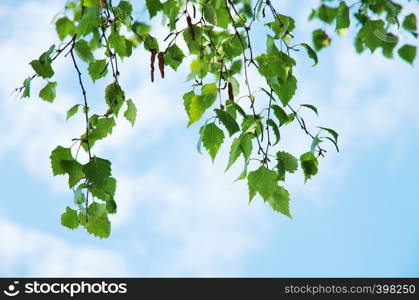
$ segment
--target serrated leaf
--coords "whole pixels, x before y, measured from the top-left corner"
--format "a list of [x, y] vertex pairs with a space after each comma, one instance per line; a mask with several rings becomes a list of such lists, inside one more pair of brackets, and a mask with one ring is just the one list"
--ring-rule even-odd
[[124, 101], [124, 93], [116, 82], [113, 82], [106, 87], [105, 92], [105, 99], [106, 103], [111, 111], [111, 112], [115, 114], [115, 116], [118, 116], [121, 107]]
[[207, 109], [212, 106], [216, 99], [217, 93], [217, 88], [215, 84], [207, 84], [202, 87], [201, 91], [202, 95], [194, 95], [190, 98], [190, 93], [187, 97], [187, 102], [184, 101], [185, 107], [187, 110], [190, 119], [188, 125], [189, 126], [194, 123], [201, 119], [202, 116]]
[[290, 210], [289, 209], [289, 202], [290, 200], [289, 196], [289, 192], [281, 186], [277, 186], [272, 195], [268, 198], [267, 202], [268, 202], [272, 209], [287, 216], [291, 218]]
[[117, 32], [113, 30], [108, 39], [108, 40], [110, 47], [114, 49], [121, 59], [122, 58], [125, 56], [126, 56], [126, 45], [125, 38]]
[[89, 45], [84, 39], [80, 39], [75, 43], [74, 48], [77, 54], [82, 61], [89, 63], [94, 61], [94, 57]]
[[295, 94], [297, 87], [297, 79], [291, 74], [290, 74], [285, 81], [281, 82], [277, 85], [276, 84], [272, 85], [274, 92], [276, 93], [284, 107], [288, 105], [288, 104]]
[[48, 82], [43, 89], [40, 90], [39, 97], [45, 101], [51, 103], [53, 102], [56, 96], [56, 90], [57, 82]]
[[61, 166], [65, 173], [69, 174], [69, 179], [68, 183], [70, 188], [74, 187], [83, 177], [84, 179], [83, 167], [80, 163], [75, 160], [62, 160], [61, 162]]
[[277, 184], [278, 177], [276, 172], [268, 169], [264, 166], [260, 166], [257, 170], [250, 172], [247, 177], [248, 178], [249, 198], [249, 203], [253, 199], [257, 192], [259, 193], [265, 201], [268, 201], [271, 196], [272, 196], [278, 185]]
[[94, 202], [88, 208], [88, 214], [85, 222], [83, 225], [89, 233], [94, 235], [100, 238], [105, 238], [109, 237], [111, 229], [111, 225], [107, 215], [107, 209], [105, 204], [101, 204]]
[[61, 146], [57, 146], [52, 152], [50, 156], [51, 164], [52, 171], [54, 176], [58, 175], [62, 175], [66, 173], [64, 169], [62, 168], [61, 161], [65, 160], [70, 161], [74, 160], [70, 148], [65, 148]]
[[96, 60], [90, 63], [88, 67], [88, 71], [91, 78], [93, 82], [94, 82], [99, 79], [106, 76], [108, 72], [107, 65], [107, 63], [105, 59], [101, 60]]
[[276, 155], [277, 159], [278, 162], [282, 162], [282, 164], [286, 172], [293, 173], [298, 169], [298, 160], [294, 156], [289, 153], [283, 151], [279, 151]]
[[273, 109], [275, 115], [280, 123], [280, 125], [287, 124], [285, 123], [289, 122], [289, 119], [287, 114], [282, 108], [275, 104], [270, 107]]
[[225, 171], [227, 171], [235, 162], [238, 158], [242, 152], [241, 147], [241, 139], [242, 138], [238, 137], [234, 139], [231, 145], [231, 146], [229, 154], [229, 161]]
[[415, 46], [409, 45], [405, 45], [399, 49], [398, 52], [399, 55], [402, 59], [411, 64], [413, 64], [414, 61], [416, 56], [417, 51], [417, 47]]
[[211, 157], [211, 158], [213, 162], [219, 149], [224, 140], [224, 132], [220, 129], [213, 123], [204, 126], [202, 132], [202, 141], [204, 146], [208, 151]]
[[370, 49], [373, 53], [378, 47], [382, 46], [383, 42], [386, 32], [384, 28], [385, 23], [381, 20], [368, 20], [360, 30], [359, 32], [359, 36], [364, 45]]
[[79, 108], [81, 105], [82, 104], [77, 104], [73, 106], [67, 111], [66, 118], [67, 121], [69, 119], [77, 113]]
[[303, 170], [305, 178], [305, 182], [313, 176], [317, 174], [318, 172], [318, 161], [317, 159], [312, 152], [308, 152], [301, 155], [300, 160], [301, 166]]
[[181, 64], [185, 56], [182, 50], [175, 44], [174, 44], [167, 49], [164, 55], [164, 63], [169, 66], [174, 70], [176, 71]]
[[312, 66], [314, 67], [315, 66], [318, 64], [318, 57], [316, 53], [309, 45], [305, 43], [301, 43], [300, 45], [304, 47], [306, 50], [308, 55], [314, 62]]
[[130, 99], [126, 101], [127, 103], [127, 108], [125, 112], [124, 113], [124, 117], [130, 122], [132, 126], [134, 126], [136, 119], [137, 113], [137, 109], [135, 105], [131, 99]]
[[85, 175], [87, 180], [101, 188], [104, 188], [106, 182], [106, 178], [110, 177], [111, 173], [111, 162], [107, 160], [96, 157], [93, 157], [88, 163], [84, 165], [82, 169]]
[[217, 109], [215, 111], [218, 118], [225, 127], [229, 133], [230, 137], [240, 130], [239, 126], [236, 121], [232, 118], [230, 114], [223, 110]]
[[[97, 119], [94, 127], [89, 133], [89, 142], [90, 148], [92, 148], [96, 142], [96, 141], [104, 138], [111, 134], [114, 126], [116, 125], [115, 120], [114, 118], [100, 118], [98, 119]], [[86, 138], [85, 134], [83, 134], [82, 139]]]
[[76, 229], [79, 225], [79, 221], [77, 213], [78, 212], [74, 210], [69, 207], [67, 207], [66, 210], [66, 212], [61, 215], [61, 224], [66, 227], [70, 229]]

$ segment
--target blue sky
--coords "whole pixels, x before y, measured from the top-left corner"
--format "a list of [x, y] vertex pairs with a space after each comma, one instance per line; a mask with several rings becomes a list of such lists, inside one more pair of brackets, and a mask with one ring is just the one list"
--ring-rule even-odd
[[[0, 179], [0, 276], [318, 276], [419, 276], [419, 192], [417, 188], [419, 109], [419, 71], [399, 59], [389, 60], [378, 54], [355, 54], [352, 43], [352, 32], [342, 39], [334, 35], [332, 46], [319, 53], [320, 64], [314, 69], [301, 53], [297, 55], [299, 87], [294, 103], [313, 103], [319, 108], [320, 118], [316, 119], [307, 111], [306, 118], [313, 127], [319, 125], [335, 128], [340, 133], [341, 153], [334, 153], [330, 146], [327, 158], [320, 161], [320, 174], [304, 185], [302, 174], [288, 178], [286, 184], [292, 195], [292, 220], [273, 212], [259, 198], [247, 205], [247, 189], [244, 183], [232, 183], [240, 171], [240, 165], [227, 173], [223, 172], [228, 156], [228, 147], [224, 147], [214, 165], [207, 154], [200, 155], [195, 150], [198, 126], [186, 127], [187, 118], [180, 98], [190, 85], [179, 80], [187, 75], [187, 64], [176, 73], [170, 72], [165, 80], [149, 84], [148, 57], [140, 48], [122, 67], [122, 83], [139, 108], [138, 122], [134, 128], [121, 117], [118, 127], [109, 139], [97, 145], [96, 154], [112, 159], [114, 175], [118, 178], [118, 214], [113, 219], [113, 230], [110, 239], [102, 240], [89, 236], [82, 230], [70, 231], [59, 225], [59, 216], [73, 199], [63, 177], [53, 178], [49, 166], [49, 153], [57, 144], [70, 145], [70, 139], [82, 132], [83, 122], [81, 116], [65, 123], [65, 111], [80, 100], [73, 70], [67, 61], [58, 62], [56, 72], [59, 85], [55, 104], [44, 103], [34, 95], [31, 99], [19, 100], [9, 94], [31, 72], [28, 62], [57, 41], [51, 20], [62, 7], [63, 1], [2, 1], [0, 5], [0, 64], [3, 70], [0, 76], [0, 164], [2, 171]], [[306, 22], [307, 13], [318, 2], [314, 0], [295, 7], [295, 1], [281, 1], [277, 8], [283, 13], [297, 18], [296, 42], [309, 41], [310, 31], [323, 25]], [[284, 149], [301, 154], [311, 143], [295, 126], [284, 135]], [[93, 102], [100, 103], [106, 79], [97, 87], [89, 86], [88, 94]], [[137, 6], [137, 17], [142, 18], [147, 15]], [[255, 88], [260, 80], [252, 76]], [[410, 6], [418, 14], [417, 3]], [[403, 35], [402, 41], [415, 42]]]

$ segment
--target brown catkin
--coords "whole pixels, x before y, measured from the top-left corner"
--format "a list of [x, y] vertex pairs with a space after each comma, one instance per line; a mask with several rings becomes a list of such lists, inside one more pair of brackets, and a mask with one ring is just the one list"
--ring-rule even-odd
[[228, 92], [229, 100], [234, 101], [234, 97], [233, 88], [231, 82], [228, 82]]
[[107, 0], [99, 0], [99, 3], [102, 8], [107, 8], [108, 7], [106, 1]]
[[195, 40], [195, 32], [192, 24], [191, 17], [188, 15], [186, 19], [187, 19], [187, 23], [189, 31], [191, 38], [191, 40]]
[[165, 77], [164, 68], [164, 53], [162, 52], [161, 51], [158, 55], [158, 64], [161, 76], [163, 78]]
[[151, 52], [150, 64], [151, 76], [151, 82], [154, 82], [154, 66], [155, 58], [157, 53], [156, 50], [152, 49]]

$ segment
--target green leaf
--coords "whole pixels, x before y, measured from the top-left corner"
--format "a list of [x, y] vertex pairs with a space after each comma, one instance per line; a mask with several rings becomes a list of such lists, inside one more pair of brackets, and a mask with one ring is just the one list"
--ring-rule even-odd
[[391, 33], [386, 33], [385, 38], [382, 45], [382, 50], [383, 56], [387, 57], [388, 58], [393, 58], [393, 50], [397, 45], [399, 37]]
[[214, 122], [204, 126], [202, 130], [202, 141], [204, 146], [208, 151], [212, 159], [213, 162], [219, 149], [224, 140], [225, 135], [223, 131], [216, 126]]
[[108, 39], [108, 40], [110, 47], [114, 49], [121, 59], [122, 58], [125, 56], [126, 56], [126, 45], [125, 38], [117, 32], [113, 30]]
[[218, 118], [225, 127], [229, 133], [230, 137], [240, 130], [239, 126], [236, 121], [232, 118], [230, 114], [223, 110], [217, 109], [215, 109], [216, 114]]
[[164, 63], [169, 66], [174, 70], [176, 71], [181, 64], [185, 56], [181, 49], [175, 44], [174, 44], [167, 49], [164, 55]]
[[54, 72], [49, 61], [47, 61], [43, 63], [42, 64], [40, 60], [34, 60], [30, 62], [30, 64], [36, 73], [40, 76], [45, 79], [51, 78], [54, 74]]
[[69, 207], [67, 207], [66, 210], [66, 212], [61, 215], [61, 224], [66, 227], [70, 229], [76, 229], [79, 225], [79, 221], [77, 213], [78, 212], [74, 210]]
[[295, 60], [290, 57], [286, 54], [282, 52], [277, 53], [279, 54], [271, 55], [263, 54], [255, 58], [259, 65], [259, 73], [265, 77], [268, 80], [274, 77], [278, 77], [282, 80], [287, 80], [288, 75], [290, 70], [295, 64]]
[[75, 43], [74, 48], [75, 49], [77, 54], [82, 61], [89, 63], [94, 61], [94, 57], [89, 45], [84, 39], [80, 39]]
[[308, 55], [312, 60], [313, 58], [314, 64], [312, 65], [313, 67], [316, 66], [318, 63], [318, 58], [316, 53], [309, 45], [305, 43], [301, 43], [300, 45], [304, 47], [306, 50]]
[[21, 97], [22, 98], [30, 97], [30, 85], [33, 78], [31, 77], [29, 77], [25, 79], [23, 84], [24, 90], [24, 91]]
[[111, 173], [111, 162], [107, 160], [96, 157], [93, 157], [88, 163], [83, 166], [83, 171], [86, 176], [86, 180], [87, 179], [92, 183], [96, 185], [101, 188], [103, 188], [104, 187], [106, 182], [106, 178], [110, 177]]
[[94, 7], [98, 6], [99, 0], [83, 0], [83, 6], [90, 7]]
[[171, 31], [175, 29], [175, 26], [177, 18], [179, 14], [179, 10], [180, 10], [178, 1], [173, 0], [169, 0], [163, 3], [162, 2], [164, 15], [165, 15], [168, 17], [169, 21], [169, 28]]
[[133, 10], [132, 5], [129, 1], [124, 1], [126, 0], [119, 2], [118, 7], [119, 8], [124, 12], [124, 14], [129, 16], [131, 15]]
[[277, 184], [278, 177], [276, 172], [268, 169], [264, 166], [260, 166], [257, 170], [250, 172], [247, 177], [248, 178], [249, 198], [249, 203], [253, 199], [257, 192], [259, 193], [265, 201], [268, 201], [275, 191], [278, 185]]
[[409, 45], [405, 45], [399, 49], [398, 52], [399, 55], [402, 59], [411, 64], [413, 64], [414, 61], [416, 56], [417, 48], [416, 46]]
[[324, 30], [320, 29], [316, 29], [318, 30], [313, 31], [312, 36], [314, 48], [317, 52], [318, 51], [327, 46], [330, 45], [330, 44], [332, 40], [331, 39]]
[[215, 83], [211, 84], [207, 84], [202, 87], [201, 91], [203, 95], [194, 95], [190, 98], [191, 94], [188, 94], [186, 101], [184, 97], [184, 103], [190, 119], [188, 126], [189, 126], [199, 120], [200, 120], [203, 114], [208, 108], [212, 106], [217, 96], [217, 87]]
[[45, 101], [52, 103], [54, 100], [56, 96], [56, 90], [57, 82], [48, 82], [44, 88], [40, 90], [39, 97]]
[[80, 185], [74, 190], [74, 204], [78, 205], [79, 207], [86, 202], [86, 198], [83, 192], [83, 185], [84, 184]]
[[68, 183], [70, 188], [74, 187], [83, 177], [84, 179], [83, 167], [80, 163], [74, 160], [62, 160], [61, 162], [61, 166], [65, 173], [69, 174], [69, 179]]
[[73, 22], [67, 17], [64, 17], [60, 18], [55, 22], [56, 28], [57, 33], [61, 41], [68, 36], [73, 36], [75, 32], [75, 27]]
[[297, 79], [291, 74], [289, 74], [289, 75], [285, 81], [277, 80], [271, 80], [269, 81], [275, 93], [276, 93], [284, 107], [288, 105], [288, 104], [295, 94], [297, 87]]
[[281, 126], [289, 122], [289, 119], [287, 114], [282, 108], [275, 104], [270, 107], [273, 109], [275, 115], [280, 123]]
[[338, 8], [336, 22], [336, 30], [345, 29], [349, 27], [350, 25], [349, 7], [347, 6], [345, 1], [341, 1], [339, 6]]
[[294, 173], [298, 168], [298, 160], [294, 156], [287, 152], [281, 151], [280, 151], [276, 153], [276, 155], [278, 163], [281, 163], [283, 167], [285, 170], [286, 171], [290, 173]]
[[89, 233], [94, 235], [100, 238], [105, 238], [109, 237], [111, 230], [111, 225], [107, 215], [107, 209], [105, 204], [101, 204], [94, 202], [88, 207], [88, 214], [84, 226]]
[[252, 149], [252, 143], [251, 138], [247, 135], [242, 135], [242, 136], [235, 138], [231, 146], [229, 157], [229, 161], [227, 167], [225, 171], [227, 171], [236, 161], [240, 155], [242, 153], [246, 163], [249, 160]]
[[291, 218], [291, 216], [289, 208], [289, 200], [290, 202], [289, 194], [287, 190], [280, 186], [277, 186], [272, 195], [268, 198], [267, 202], [268, 202], [272, 209], [287, 216]]
[[318, 112], [317, 108], [315, 106], [308, 104], [301, 104], [300, 106], [308, 108], [314, 112], [315, 112], [317, 116], [319, 115]]
[[151, 18], [152, 18], [157, 15], [158, 12], [164, 8], [159, 0], [146, 0], [146, 6], [148, 10], [150, 17]]
[[137, 113], [137, 109], [135, 105], [131, 99], [127, 100], [127, 108], [125, 112], [124, 113], [124, 117], [130, 122], [132, 126], [134, 126], [136, 119]]
[[124, 101], [124, 93], [116, 82], [113, 82], [106, 87], [105, 92], [105, 100], [111, 112], [115, 114], [115, 116], [118, 116], [121, 107]]
[[312, 152], [308, 152], [301, 155], [300, 160], [301, 166], [303, 170], [305, 178], [305, 182], [313, 176], [317, 174], [318, 172], [318, 161], [317, 159]]
[[384, 28], [385, 23], [381, 20], [368, 20], [360, 30], [359, 32], [359, 36], [364, 45], [372, 51], [370, 52], [374, 52], [378, 47], [382, 46], [385, 36], [386, 32]]
[[338, 141], [338, 136], [339, 136], [337, 132], [335, 130], [328, 128], [323, 127], [319, 127], [319, 128], [324, 130], [326, 131], [333, 136], [334, 141], [337, 143]]
[[[100, 140], [106, 137], [112, 133], [113, 128], [116, 124], [114, 118], [98, 118], [94, 128], [89, 132], [89, 144], [90, 148], [92, 148], [98, 139], [99, 140]], [[82, 139], [86, 138], [85, 134], [83, 134]], [[84, 143], [83, 146], [85, 145]]]
[[241, 147], [241, 137], [238, 137], [234, 139], [231, 145], [229, 156], [229, 161], [227, 167], [225, 171], [227, 171], [235, 162], [238, 158], [242, 152]]
[[282, 39], [286, 37], [288, 33], [292, 32], [295, 28], [295, 20], [291, 17], [280, 14], [277, 14], [274, 22], [268, 23], [267, 25], [272, 29], [275, 34], [275, 39], [281, 38]]
[[66, 120], [70, 119], [71, 117], [77, 113], [79, 108], [81, 105], [82, 104], [77, 104], [73, 106], [67, 111], [67, 115]]
[[267, 121], [267, 125], [271, 127], [276, 139], [274, 143], [273, 142], [273, 146], [277, 144], [279, 142], [280, 138], [280, 134], [279, 129], [277, 125], [272, 119], [268, 119]]
[[74, 160], [70, 148], [65, 148], [61, 146], [57, 146], [52, 152], [50, 156], [52, 170], [54, 176], [58, 175], [62, 175], [66, 173], [64, 169], [62, 167], [61, 162], [65, 160], [70, 161]]
[[107, 63], [105, 59], [101, 60], [96, 60], [90, 63], [88, 67], [88, 71], [90, 76], [93, 81], [94, 82], [99, 79], [106, 76], [108, 72], [107, 65]]
[[335, 19], [338, 13], [338, 9], [336, 8], [330, 7], [326, 5], [323, 4], [318, 8], [317, 13], [318, 18], [324, 22], [331, 24]]
[[414, 13], [410, 13], [412, 14], [407, 15], [404, 20], [402, 24], [403, 28], [409, 31], [417, 32], [417, 19], [415, 14]]

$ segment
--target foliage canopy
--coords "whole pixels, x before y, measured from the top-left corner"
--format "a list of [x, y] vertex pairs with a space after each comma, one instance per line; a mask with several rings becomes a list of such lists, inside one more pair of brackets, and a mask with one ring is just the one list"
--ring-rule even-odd
[[[326, 127], [318, 127], [317, 132], [310, 132], [300, 111], [309, 110], [318, 115], [318, 109], [313, 104], [303, 104], [297, 108], [291, 104], [298, 85], [294, 70], [298, 64], [292, 53], [303, 50], [315, 67], [319, 62], [316, 52], [331, 45], [333, 31], [342, 36], [351, 25], [356, 27], [355, 49], [359, 53], [368, 50], [373, 53], [380, 49], [384, 57], [393, 58], [395, 53], [409, 64], [413, 64], [417, 49], [413, 42], [399, 45], [400, 35], [407, 33], [413, 41], [418, 38], [416, 14], [403, 10], [402, 1], [379, 0], [345, 1], [324, 0], [309, 14], [309, 20], [317, 20], [325, 25], [312, 32], [312, 41], [299, 41], [294, 32], [297, 25], [294, 19], [275, 9], [275, 1], [265, 0], [147, 0], [141, 3], [148, 11], [149, 18], [162, 17], [162, 27], [169, 29], [167, 37], [152, 36], [148, 20], [133, 19], [133, 0], [68, 0], [64, 10], [55, 20], [55, 27], [60, 43], [46, 48], [45, 52], [30, 62], [34, 75], [25, 79], [22, 86], [16, 89], [25, 98], [31, 96], [31, 81], [40, 78], [46, 84], [39, 92], [39, 97], [46, 102], [54, 102], [58, 82], [54, 81], [54, 61], [59, 58], [71, 60], [81, 92], [80, 102], [66, 111], [67, 120], [77, 114], [84, 115], [85, 129], [78, 137], [72, 139], [72, 146], [57, 146], [50, 155], [53, 175], [67, 175], [69, 187], [74, 193], [74, 204], [67, 207], [61, 218], [61, 224], [72, 230], [82, 225], [90, 234], [106, 239], [112, 230], [108, 215], [118, 212], [115, 197], [117, 181], [112, 175], [111, 161], [94, 155], [94, 145], [111, 134], [121, 113], [134, 127], [137, 116], [136, 104], [125, 92], [119, 81], [119, 65], [127, 60], [135, 50], [144, 51], [150, 56], [150, 81], [155, 82], [157, 73], [164, 79], [167, 67], [176, 71], [187, 57], [191, 63], [187, 80], [191, 82], [191, 90], [183, 95], [183, 103], [188, 119], [188, 126], [200, 122], [198, 149], [206, 148], [213, 162], [222, 144], [229, 143], [230, 150], [226, 171], [241, 158], [243, 169], [237, 180], [247, 180], [250, 202], [258, 194], [275, 211], [291, 217], [289, 206], [290, 196], [283, 183], [286, 177], [301, 168], [306, 182], [319, 172], [319, 159], [327, 153], [320, 143], [328, 141], [338, 150], [338, 132]], [[296, 122], [309, 140], [306, 153], [294, 154], [283, 152], [281, 134], [290, 124]], [[105, 90], [106, 111], [100, 112], [89, 104], [83, 73], [88, 73], [91, 81], [110, 80]], [[255, 34], [266, 36], [266, 49], [259, 54], [252, 43]], [[249, 70], [254, 68], [265, 83], [261, 86], [253, 86]], [[78, 154], [81, 148], [87, 153], [88, 161], [82, 164]], [[263, 29], [255, 29], [256, 24], [262, 24]]]

